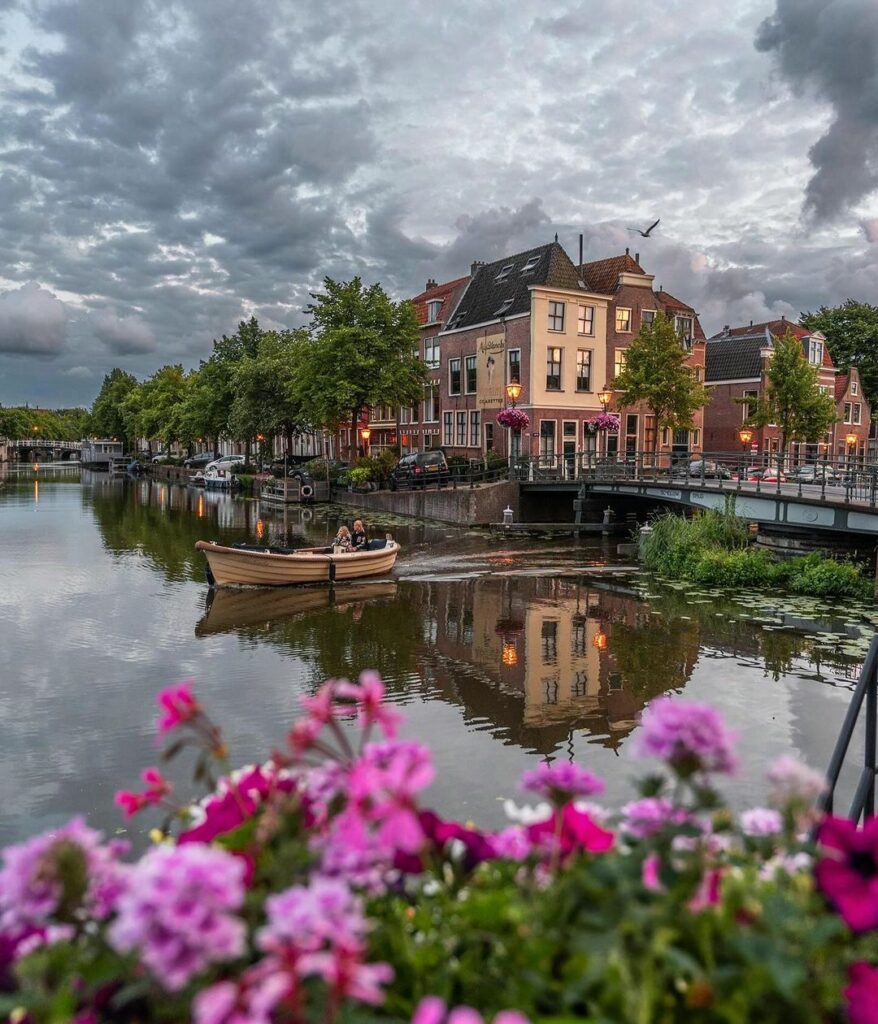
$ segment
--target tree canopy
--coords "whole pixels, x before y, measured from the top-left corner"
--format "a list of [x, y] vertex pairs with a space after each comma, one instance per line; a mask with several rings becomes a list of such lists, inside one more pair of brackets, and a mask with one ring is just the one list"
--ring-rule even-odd
[[94, 402], [89, 416], [88, 427], [92, 435], [105, 438], [118, 437], [123, 439], [128, 449], [132, 446], [134, 436], [129, 429], [130, 424], [126, 422], [122, 412], [123, 403], [129, 394], [139, 385], [135, 376], [119, 368], [113, 368], [104, 378], [100, 391]]
[[843, 372], [853, 366], [858, 369], [864, 393], [873, 408], [878, 398], [878, 306], [849, 299], [844, 304], [834, 307], [821, 306], [814, 312], [803, 312], [799, 322], [810, 330], [819, 330], [824, 334], [835, 365]]
[[774, 350], [766, 371], [766, 389], [747, 422], [757, 426], [776, 425], [780, 432], [780, 453], [784, 454], [790, 441], [817, 442], [831, 427], [837, 418], [834, 396], [820, 391], [818, 369], [810, 364], [804, 353], [800, 339], [787, 330], [786, 336], [774, 341]]
[[409, 301], [394, 303], [378, 284], [365, 288], [359, 277], [347, 282], [338, 282], [326, 277], [323, 292], [311, 296], [315, 300], [306, 310], [311, 316], [309, 339], [298, 352], [293, 383], [293, 395], [307, 420], [317, 427], [332, 428], [346, 422], [351, 424], [353, 447], [360, 415], [365, 409], [383, 404], [402, 406], [420, 400], [427, 377], [427, 366], [419, 357], [419, 326], [414, 306]]
[[87, 410], [80, 408], [50, 410], [18, 406], [20, 407], [0, 407], [0, 436], [13, 440], [21, 440], [28, 438], [63, 441], [80, 441], [87, 432], [88, 414]]
[[655, 418], [656, 426], [654, 433], [653, 450], [657, 449], [660, 429], [666, 427], [673, 430], [692, 429], [694, 413], [709, 401], [708, 391], [695, 379], [693, 371], [685, 365], [688, 356], [671, 320], [659, 311], [652, 324], [643, 323], [640, 331], [627, 350], [625, 366], [613, 382], [619, 404], [624, 407], [643, 402]]

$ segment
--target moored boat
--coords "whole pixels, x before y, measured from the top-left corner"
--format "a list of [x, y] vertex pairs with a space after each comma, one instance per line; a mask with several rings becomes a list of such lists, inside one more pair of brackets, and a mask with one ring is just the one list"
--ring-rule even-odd
[[294, 584], [317, 583], [356, 579], [388, 573], [393, 567], [399, 552], [399, 545], [388, 536], [388, 540], [371, 540], [366, 550], [354, 552], [337, 550], [330, 547], [303, 548], [287, 552], [275, 549], [252, 546], [229, 547], [206, 541], [198, 541], [195, 546], [206, 555], [209, 569], [209, 581], [218, 586], [281, 586]]

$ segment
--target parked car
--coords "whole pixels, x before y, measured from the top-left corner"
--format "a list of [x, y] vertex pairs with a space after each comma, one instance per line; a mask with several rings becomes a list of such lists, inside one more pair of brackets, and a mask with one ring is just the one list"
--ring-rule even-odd
[[689, 463], [688, 470], [688, 476], [710, 479], [731, 479], [732, 475], [731, 471], [724, 465], [711, 460], [696, 459]]
[[451, 478], [448, 465], [443, 451], [427, 451], [410, 454], [402, 458], [389, 476], [389, 485], [392, 491], [402, 486], [424, 486], [431, 481], [446, 482]]
[[843, 475], [831, 466], [810, 464], [798, 467], [788, 475], [788, 479], [798, 482], [820, 485], [824, 482], [831, 485], [842, 483]]
[[218, 459], [219, 456], [215, 453], [201, 453], [185, 459], [183, 464], [185, 468], [200, 469], [204, 469], [212, 462]]
[[769, 483], [786, 482], [786, 475], [775, 467], [770, 467], [752, 466], [744, 469], [741, 475], [741, 479], [753, 482], [759, 481]]
[[219, 469], [228, 471], [241, 466], [245, 463], [245, 457], [242, 455], [225, 455], [210, 462], [204, 467], [205, 471], [212, 469]]
[[172, 459], [172, 455], [168, 452], [163, 452], [157, 454], [153, 456], [151, 460], [153, 464], [159, 464], [167, 462]]

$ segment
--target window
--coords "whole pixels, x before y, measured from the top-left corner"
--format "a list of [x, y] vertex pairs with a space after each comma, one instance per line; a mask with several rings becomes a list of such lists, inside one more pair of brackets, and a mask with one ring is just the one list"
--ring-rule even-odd
[[452, 412], [446, 411], [443, 415], [443, 444], [450, 447], [453, 443], [453, 431]]
[[494, 451], [494, 424], [486, 422], [484, 426], [485, 438], [485, 448], [486, 452]]
[[409, 407], [403, 407], [400, 409], [399, 420], [400, 425], [406, 425], [411, 422], [410, 419], [410, 411]]
[[592, 354], [591, 350], [585, 350], [579, 349], [577, 353], [576, 376], [576, 390], [586, 392], [591, 391], [591, 364]]
[[541, 659], [544, 664], [555, 664], [557, 661], [557, 641], [558, 625], [557, 621], [546, 620], [542, 623], [541, 634]]
[[466, 420], [467, 416], [466, 411], [458, 411], [456, 415], [457, 417], [457, 444], [460, 448], [466, 446], [466, 434], [467, 424]]
[[559, 347], [548, 347], [547, 352], [546, 383], [546, 390], [561, 390], [561, 369], [562, 349]]
[[578, 333], [585, 335], [594, 335], [594, 316], [595, 310], [594, 306], [588, 305], [580, 305], [578, 313]]
[[449, 395], [459, 395], [461, 392], [461, 358], [449, 359]]
[[425, 340], [425, 346], [424, 359], [428, 366], [432, 368], [438, 367], [440, 363], [440, 345], [438, 337], [434, 336]]
[[850, 385], [850, 389], [852, 397], [857, 397], [859, 394], [859, 387], [858, 382], [852, 381]]
[[703, 368], [700, 366], [696, 366], [694, 369], [694, 375], [696, 382], [703, 382]]
[[625, 368], [627, 356], [627, 353], [625, 349], [615, 349], [614, 354], [614, 378], [619, 376]]
[[536, 267], [540, 260], [541, 255], [529, 257], [521, 271], [522, 274], [531, 272]]
[[514, 298], [507, 298], [495, 312], [493, 316], [501, 317], [506, 314], [513, 304]]
[[433, 436], [427, 433], [423, 434], [423, 450], [430, 450], [433, 446]]
[[479, 411], [470, 411], [470, 447], [480, 447], [480, 415]]
[[670, 443], [670, 429], [666, 427], [662, 429], [661, 442], [663, 446], [668, 446]]
[[438, 422], [439, 417], [438, 388], [436, 385], [430, 385], [425, 389], [424, 408], [424, 422], [429, 423]]
[[521, 353], [519, 349], [514, 349], [509, 351], [508, 356], [508, 379], [507, 383], [521, 383], [521, 368], [520, 359]]
[[692, 443], [693, 447], [700, 447], [700, 429], [697, 428], [692, 431]]
[[476, 390], [476, 356], [472, 355], [465, 358], [465, 368], [466, 374], [465, 379], [466, 393], [474, 393]]
[[628, 333], [631, 329], [631, 308], [616, 308], [616, 331], [619, 333]]
[[684, 349], [691, 349], [693, 340], [693, 318], [690, 316], [678, 316], [675, 317], [675, 326], [677, 334], [680, 339]]
[[508, 276], [514, 268], [514, 264], [510, 264], [504, 266], [499, 272], [496, 277], [494, 281], [500, 282], [504, 281]]
[[862, 407], [860, 403], [854, 403], [853, 406], [853, 416], [852, 421], [854, 425], [860, 425], [862, 422]]
[[409, 421], [410, 423], [415, 424], [419, 422], [420, 414], [420, 403], [416, 402], [407, 410], [410, 416]]
[[654, 323], [656, 312], [654, 309], [645, 309], [641, 311], [641, 321], [643, 326], [650, 326]]
[[637, 452], [638, 426], [638, 414], [627, 414], [625, 428], [625, 451], [627, 456], [633, 456]]
[[742, 421], [745, 422], [755, 413], [758, 401], [758, 391], [752, 390], [746, 390], [743, 392], [742, 413]]
[[818, 366], [822, 365], [823, 359], [823, 354], [824, 346], [822, 341], [811, 338], [809, 341], [809, 362], [813, 365]]
[[849, 425], [852, 421], [851, 417], [852, 415], [852, 406], [849, 402], [844, 404], [844, 423]]
[[432, 300], [427, 302], [427, 323], [433, 323], [439, 320], [440, 313], [442, 305], [442, 300]]
[[564, 332], [565, 302], [549, 301], [548, 327], [549, 331]]
[[647, 415], [644, 419], [644, 450], [651, 453], [655, 447], [656, 419], [654, 415]]
[[540, 455], [544, 465], [553, 465], [555, 453], [555, 434], [556, 424], [554, 420], [541, 420], [540, 425]]
[[466, 315], [466, 310], [461, 310], [457, 312], [449, 323], [449, 328], [454, 327], [459, 327]]

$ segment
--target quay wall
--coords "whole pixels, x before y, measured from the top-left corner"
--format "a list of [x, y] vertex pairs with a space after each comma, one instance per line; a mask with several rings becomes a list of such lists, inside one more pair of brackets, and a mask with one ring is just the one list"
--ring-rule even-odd
[[502, 521], [504, 509], [509, 506], [513, 509], [515, 520], [519, 519], [519, 496], [517, 483], [504, 481], [498, 483], [481, 485], [471, 489], [467, 486], [456, 489], [397, 491], [382, 491], [362, 493], [337, 490], [333, 492], [333, 502], [356, 507], [364, 512], [371, 511], [387, 512], [399, 515], [434, 520], [457, 525], [482, 526]]

